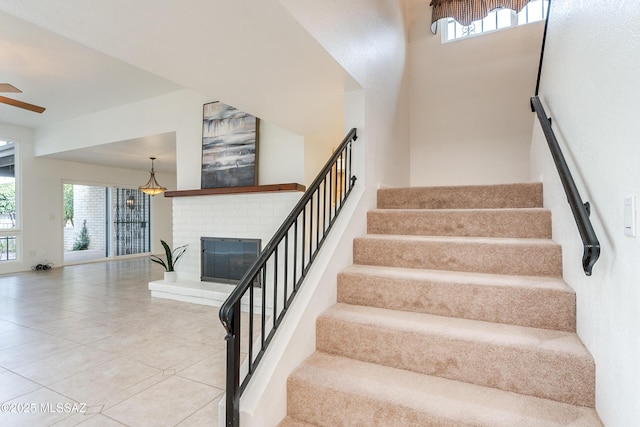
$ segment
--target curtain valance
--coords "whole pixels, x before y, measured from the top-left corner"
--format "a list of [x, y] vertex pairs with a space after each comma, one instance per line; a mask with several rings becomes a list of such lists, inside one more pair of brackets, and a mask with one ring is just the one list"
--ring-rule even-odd
[[451, 17], [464, 26], [470, 25], [474, 21], [484, 18], [493, 10], [499, 8], [507, 8], [518, 12], [525, 7], [529, 0], [432, 0], [431, 4], [432, 8], [432, 30], [435, 34], [436, 24], [439, 19]]

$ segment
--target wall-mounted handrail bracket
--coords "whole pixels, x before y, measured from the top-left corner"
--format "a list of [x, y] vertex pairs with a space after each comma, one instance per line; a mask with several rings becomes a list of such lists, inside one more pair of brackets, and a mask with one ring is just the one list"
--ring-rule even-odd
[[583, 258], [583, 267], [584, 271], [587, 276], [592, 276], [592, 270], [593, 266], [598, 259], [600, 254], [600, 248], [599, 244], [595, 245], [585, 245], [584, 249]]
[[531, 104], [537, 115], [545, 136], [570, 206], [579, 232], [583, 243], [584, 249], [582, 262], [584, 271], [587, 276], [591, 276], [593, 266], [598, 259], [600, 254], [600, 245], [590, 220], [591, 206], [589, 202], [583, 202], [554, 133], [551, 127], [551, 122], [546, 113], [538, 96], [531, 97]]

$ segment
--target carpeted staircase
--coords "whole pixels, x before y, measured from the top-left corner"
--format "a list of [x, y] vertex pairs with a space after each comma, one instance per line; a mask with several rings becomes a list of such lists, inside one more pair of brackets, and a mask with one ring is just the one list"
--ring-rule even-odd
[[575, 294], [562, 279], [561, 247], [551, 240], [551, 214], [542, 208], [542, 185], [537, 183], [512, 185], [385, 189], [378, 191], [378, 209], [368, 214], [368, 235], [354, 240], [354, 264], [338, 275], [338, 303], [317, 320], [317, 351], [288, 378], [287, 416], [280, 426], [558, 426], [602, 426], [594, 409], [595, 367], [592, 358], [575, 333]]

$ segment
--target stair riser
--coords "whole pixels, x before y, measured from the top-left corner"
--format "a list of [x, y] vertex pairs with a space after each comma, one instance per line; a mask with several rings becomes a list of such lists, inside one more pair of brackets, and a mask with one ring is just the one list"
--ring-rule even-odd
[[417, 280], [381, 277], [372, 275], [347, 273], [343, 272], [338, 275], [338, 302], [397, 310], [425, 313], [450, 317], [455, 317], [516, 325], [575, 332], [575, 294], [547, 289], [531, 288], [515, 288], [457, 283], [443, 283]]
[[471, 272], [513, 275], [544, 276], [562, 277], [561, 246], [548, 244], [541, 245], [523, 243], [511, 244], [491, 244], [487, 243], [438, 241], [371, 239], [354, 239], [354, 260], [355, 264]]
[[479, 209], [510, 208], [538, 208], [543, 206], [542, 193], [542, 186], [539, 182], [529, 184], [519, 184], [488, 186], [447, 187], [433, 187], [386, 189], [379, 189], [377, 195], [377, 207], [383, 209]]
[[513, 211], [489, 211], [485, 210], [475, 211], [406, 211], [385, 210], [368, 212], [368, 234], [387, 234], [410, 235], [496, 237], [535, 238], [551, 238], [551, 215], [549, 211], [539, 210]]
[[594, 390], [595, 372], [592, 359], [533, 347], [523, 348], [507, 343], [479, 341], [425, 331], [396, 330], [346, 321], [332, 317], [322, 316], [317, 321], [317, 350], [368, 362], [440, 377], [582, 406], [593, 406], [595, 401]]

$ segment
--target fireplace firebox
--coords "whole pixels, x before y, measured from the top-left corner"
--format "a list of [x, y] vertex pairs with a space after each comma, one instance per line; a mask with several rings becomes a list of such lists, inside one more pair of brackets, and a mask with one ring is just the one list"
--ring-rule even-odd
[[[261, 249], [261, 239], [255, 239], [223, 238], [215, 237], [201, 237], [201, 280], [205, 281], [237, 284], [257, 258]], [[259, 282], [255, 281], [254, 286], [259, 286]]]

